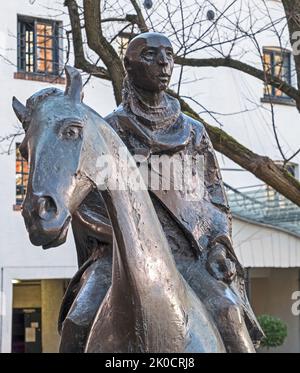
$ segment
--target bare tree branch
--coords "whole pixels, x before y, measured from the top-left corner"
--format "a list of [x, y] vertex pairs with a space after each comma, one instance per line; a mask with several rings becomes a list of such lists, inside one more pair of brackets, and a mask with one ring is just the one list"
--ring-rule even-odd
[[233, 59], [229, 57], [223, 58], [205, 58], [201, 59], [193, 58], [186, 58], [175, 56], [175, 62], [180, 65], [188, 66], [201, 67], [227, 67], [235, 69], [245, 73], [254, 77], [280, 90], [286, 94], [290, 97], [295, 100], [295, 101], [300, 112], [300, 94], [298, 90], [289, 84], [275, 76], [267, 74], [263, 71], [243, 62]]
[[147, 26], [141, 10], [141, 9], [138, 4], [136, 0], [130, 0], [131, 3], [133, 7], [136, 12], [138, 21], [137, 22], [138, 25], [141, 32], [148, 32], [149, 30], [148, 26]]
[[11, 154], [12, 145], [14, 144], [16, 138], [20, 136], [24, 135], [24, 133], [23, 129], [16, 129], [16, 132], [6, 136], [0, 136], [0, 144], [3, 143], [7, 143], [8, 141], [8, 145], [6, 150], [0, 151], [0, 155], [2, 155], [7, 154], [7, 155]]
[[[282, 0], [282, 2], [285, 12], [287, 20], [289, 31], [290, 42], [292, 46], [295, 40], [294, 40], [293, 36], [295, 32], [299, 32], [300, 30], [300, 1], [298, 0]], [[298, 53], [299, 54], [294, 54], [294, 59], [296, 67], [297, 80], [298, 84], [298, 89], [300, 89], [300, 54]]]
[[253, 152], [241, 144], [220, 128], [210, 125], [193, 110], [189, 105], [173, 92], [168, 92], [179, 99], [183, 111], [203, 123], [215, 149], [229, 158], [270, 186], [290, 200], [299, 206], [300, 206], [300, 182], [293, 177], [284, 167], [276, 164], [268, 157], [259, 155]]
[[108, 72], [105, 68], [97, 66], [89, 62], [85, 57], [83, 46], [83, 41], [82, 37], [80, 20], [78, 6], [75, 0], [65, 0], [64, 5], [68, 7], [68, 9], [71, 25], [73, 43], [74, 55], [75, 59], [74, 63], [75, 67], [79, 68], [88, 73], [105, 80], [111, 80]]
[[116, 51], [115, 51], [113, 47], [103, 35], [101, 23], [101, 19], [100, 0], [83, 0], [84, 11], [85, 29], [87, 37], [88, 46], [99, 56], [107, 68], [112, 81], [113, 88], [115, 97], [118, 104], [122, 101], [121, 93], [123, 81], [125, 74], [122, 62]]
[[[174, 32], [179, 50], [183, 50], [194, 47], [198, 48], [199, 40], [204, 47], [220, 53], [223, 58], [186, 58], [177, 56], [174, 61], [181, 66], [210, 67], [226, 67], [235, 69], [254, 77], [280, 90], [290, 97], [295, 101], [300, 112], [300, 94], [298, 90], [283, 80], [253, 66], [231, 57], [237, 42], [247, 37], [252, 38], [262, 30], [250, 30], [256, 21], [249, 18], [251, 25], [249, 32], [242, 28], [241, 14], [237, 15], [235, 21], [226, 12], [233, 7], [236, 1], [234, 0], [223, 10], [219, 11], [217, 19], [204, 30], [196, 16], [197, 12], [192, 13], [190, 9], [188, 10], [189, 20], [185, 20], [185, 12], [181, 13], [182, 17], [180, 26], [182, 30], [178, 32], [177, 27], [172, 18], [176, 16], [177, 3], [163, 2], [166, 8], [160, 19], [163, 24], [168, 24], [169, 29]], [[120, 104], [122, 82], [124, 75], [124, 70], [121, 59], [109, 41], [115, 39], [121, 30], [112, 25], [117, 25], [125, 20], [128, 12], [119, 7], [118, 0], [109, 5], [105, 1], [105, 10], [100, 8], [100, 0], [83, 0], [84, 29], [87, 37], [88, 46], [101, 60], [106, 68], [96, 66], [89, 62], [85, 56], [80, 17], [80, 12], [76, 0], [66, 0], [64, 4], [68, 7], [71, 23], [75, 57], [75, 65], [84, 71], [100, 78], [112, 81], [116, 102]], [[212, 141], [214, 148], [269, 185], [296, 204], [300, 206], [300, 183], [287, 172], [284, 167], [279, 166], [267, 157], [255, 153], [241, 144], [220, 128], [211, 125], [201, 118], [182, 98], [172, 91], [171, 94], [179, 99], [183, 111], [192, 116], [203, 123]], [[138, 2], [134, 0], [129, 1], [136, 13], [131, 20], [126, 20], [133, 25], [137, 25], [142, 33], [149, 30]], [[225, 28], [229, 34], [221, 41], [220, 31], [217, 25], [222, 16], [228, 21]], [[292, 6], [293, 1], [283, 0], [283, 2]], [[187, 38], [182, 43], [182, 35], [185, 31]], [[273, 21], [269, 24], [274, 28], [278, 21]], [[228, 52], [221, 48], [226, 45]], [[199, 6], [196, 1], [194, 10]], [[262, 29], [266, 30], [267, 26], [263, 25]], [[109, 18], [112, 22], [105, 22]], [[196, 32], [191, 29], [197, 27]], [[106, 35], [110, 32], [110, 38]], [[200, 41], [199, 35], [203, 36]]]

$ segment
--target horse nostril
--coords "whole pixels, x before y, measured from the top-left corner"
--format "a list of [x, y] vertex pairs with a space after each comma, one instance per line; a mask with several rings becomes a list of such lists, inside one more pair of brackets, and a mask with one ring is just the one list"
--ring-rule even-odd
[[57, 212], [57, 207], [55, 202], [52, 197], [48, 196], [44, 196], [46, 197], [40, 197], [38, 200], [38, 214], [42, 220], [49, 220], [55, 217], [55, 216]]

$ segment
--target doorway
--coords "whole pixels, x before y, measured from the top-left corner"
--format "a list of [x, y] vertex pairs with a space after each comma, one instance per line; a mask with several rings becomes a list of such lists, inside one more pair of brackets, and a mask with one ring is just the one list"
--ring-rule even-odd
[[12, 327], [12, 353], [42, 353], [41, 332], [41, 308], [13, 308]]

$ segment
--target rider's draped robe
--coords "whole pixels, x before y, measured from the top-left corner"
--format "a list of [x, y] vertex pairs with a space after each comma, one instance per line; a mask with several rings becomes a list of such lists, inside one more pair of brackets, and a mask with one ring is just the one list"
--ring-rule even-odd
[[[160, 108], [143, 107], [143, 102], [139, 100], [129, 82], [125, 80], [125, 86], [123, 94], [123, 103], [112, 114], [108, 115], [105, 119], [119, 135], [132, 155], [138, 154], [150, 159], [152, 155], [176, 155], [202, 156], [204, 168], [204, 182], [201, 199], [189, 200], [181, 190], [151, 190], [150, 194], [152, 201], [169, 243], [179, 271], [206, 305], [210, 312], [214, 313], [217, 304], [221, 304], [224, 296], [240, 306], [242, 312], [251, 337], [255, 343], [261, 339], [262, 333], [247, 299], [243, 276], [243, 268], [239, 263], [232, 246], [231, 235], [231, 216], [216, 157], [212, 146], [203, 124], [182, 113], [178, 101], [166, 94], [164, 105]], [[205, 264], [209, 250], [217, 243], [222, 244], [226, 249], [228, 257], [235, 263], [237, 270], [237, 275], [234, 281], [228, 285], [211, 277], [211, 281], [207, 282], [207, 277], [201, 275], [205, 272]], [[101, 215], [97, 206], [97, 214], [94, 208], [93, 218], [98, 226], [104, 225], [103, 231], [107, 231], [108, 220], [103, 207]], [[84, 220], [86, 214], [91, 219], [88, 203], [82, 205], [79, 212]], [[219, 296], [216, 303], [213, 298]]]

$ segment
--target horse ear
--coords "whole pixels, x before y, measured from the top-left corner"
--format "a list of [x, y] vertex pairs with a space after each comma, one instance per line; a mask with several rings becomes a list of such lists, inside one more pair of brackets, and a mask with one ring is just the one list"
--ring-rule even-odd
[[82, 80], [81, 76], [79, 72], [76, 68], [69, 66], [65, 66], [65, 70], [67, 81], [65, 92], [65, 95], [69, 96], [72, 99], [76, 102], [81, 102], [83, 97], [83, 89]]
[[24, 129], [26, 131], [27, 129], [25, 125], [27, 113], [27, 110], [25, 106], [14, 96], [12, 102], [12, 106], [15, 113], [20, 122], [21, 122]]

